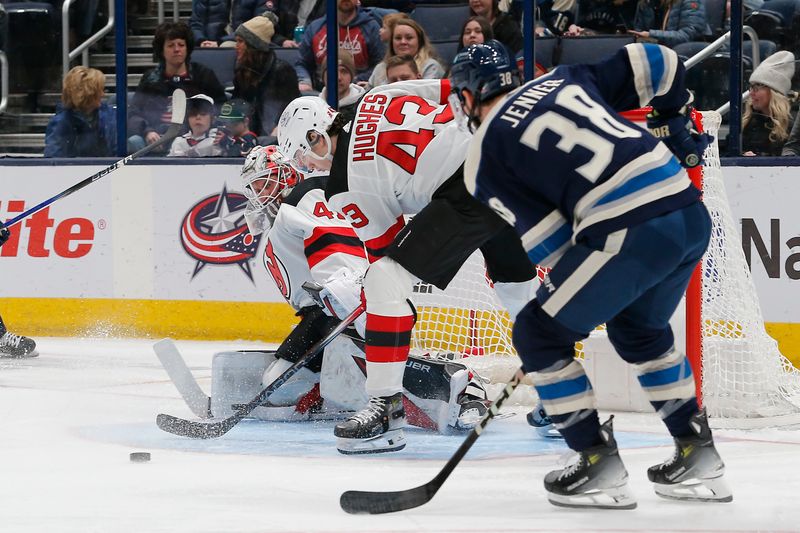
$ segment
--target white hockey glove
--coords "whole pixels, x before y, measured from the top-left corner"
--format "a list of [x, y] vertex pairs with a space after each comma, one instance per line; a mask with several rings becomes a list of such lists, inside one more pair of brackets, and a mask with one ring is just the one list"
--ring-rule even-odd
[[[362, 276], [343, 266], [328, 278], [325, 282], [319, 296], [326, 314], [342, 319], [348, 315], [361, 304], [362, 292]], [[354, 326], [359, 334], [363, 337], [365, 333], [366, 313], [362, 313], [355, 321]]]

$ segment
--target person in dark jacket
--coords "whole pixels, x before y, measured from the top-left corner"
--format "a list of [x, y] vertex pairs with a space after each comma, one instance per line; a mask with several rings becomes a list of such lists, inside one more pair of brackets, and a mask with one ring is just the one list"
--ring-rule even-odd
[[[217, 107], [226, 100], [225, 91], [212, 70], [190, 60], [194, 42], [194, 38], [190, 28], [185, 22], [165, 22], [157, 27], [153, 41], [154, 60], [158, 62], [158, 66], [144, 74], [132, 99], [128, 115], [128, 148], [129, 154], [157, 141], [169, 127], [171, 112], [171, 96], [176, 88], [184, 89], [188, 98], [197, 94], [205, 94], [213, 98]], [[166, 152], [170, 146], [165, 146], [161, 151]]]
[[266, 12], [272, 12], [277, 16], [278, 22], [275, 26], [276, 32], [271, 42], [282, 47], [298, 47], [301, 43], [294, 40], [294, 31], [296, 27], [303, 28], [313, 20], [325, 16], [326, 10], [326, 0], [240, 0], [235, 2], [232, 17], [232, 27], [237, 29], [240, 24]]
[[252, 105], [253, 111], [251, 130], [260, 136], [271, 136], [279, 118], [288, 103], [300, 96], [296, 73], [288, 63], [277, 58], [270, 45], [271, 39], [274, 34], [274, 26], [271, 19], [265, 16], [258, 16], [239, 26], [235, 32], [237, 56], [234, 77], [234, 86], [233, 97], [242, 99]]
[[706, 19], [705, 8], [703, 0], [639, 0], [636, 11], [634, 22], [634, 29], [628, 31], [639, 39], [653, 40], [660, 44], [670, 47], [686, 42], [700, 40], [705, 35], [710, 33]]
[[[370, 77], [375, 66], [382, 61], [384, 54], [384, 45], [380, 38], [380, 25], [376, 19], [359, 8], [356, 0], [337, 0], [337, 16], [339, 27], [338, 44], [351, 52], [354, 58], [357, 72], [355, 83], [366, 82]], [[320, 90], [323, 85], [320, 67], [326, 58], [327, 44], [326, 16], [311, 22], [306, 28], [300, 48], [300, 58], [295, 65], [301, 91]]]
[[510, 50], [514, 52], [521, 50], [523, 46], [523, 39], [521, 29], [517, 21], [506, 13], [500, 11], [498, 0], [469, 0], [470, 12], [470, 16], [478, 15], [484, 17], [490, 21], [495, 39], [501, 42]]
[[105, 95], [104, 86], [104, 76], [101, 71], [79, 65], [70, 70], [63, 80], [62, 103], [58, 111], [48, 124], [45, 137], [44, 157], [107, 157], [116, 155], [116, 121], [113, 109], [102, 101]]
[[190, 24], [193, 34], [195, 46], [204, 47], [218, 47], [226, 36], [226, 28], [230, 18], [231, 4], [231, 0], [194, 0], [192, 3], [192, 11], [190, 20]]

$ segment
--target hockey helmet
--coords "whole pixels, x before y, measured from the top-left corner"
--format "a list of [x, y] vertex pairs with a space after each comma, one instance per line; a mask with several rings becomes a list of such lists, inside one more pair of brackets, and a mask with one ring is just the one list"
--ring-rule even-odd
[[[339, 112], [332, 108], [321, 98], [314, 96], [306, 96], [297, 98], [288, 104], [280, 117], [278, 125], [278, 146], [287, 159], [297, 170], [306, 173], [314, 170], [308, 163], [309, 159], [315, 159], [321, 161], [332, 159], [331, 142], [328, 132]], [[315, 153], [313, 149], [322, 139], [327, 143], [327, 149], [325, 154]]]
[[294, 186], [304, 178], [285, 159], [277, 147], [272, 145], [265, 147], [256, 147], [252, 149], [246, 158], [241, 170], [241, 177], [244, 188], [244, 193], [248, 203], [245, 213], [245, 218], [251, 234], [256, 235], [269, 230], [276, 216], [282, 200], [289, 194]]
[[457, 54], [453, 61], [450, 77], [452, 92], [457, 98], [461, 105], [465, 103], [462, 91], [467, 90], [472, 94], [474, 100], [469, 119], [476, 122], [477, 113], [481, 103], [517, 88], [520, 84], [519, 73], [515, 62], [504, 45], [493, 39], [481, 44], [475, 44], [470, 46]]

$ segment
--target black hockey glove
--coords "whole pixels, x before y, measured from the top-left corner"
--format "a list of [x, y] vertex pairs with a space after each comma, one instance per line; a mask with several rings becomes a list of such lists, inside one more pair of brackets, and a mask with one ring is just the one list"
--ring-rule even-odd
[[11, 234], [9, 229], [4, 227], [0, 229], [0, 246], [1, 246], [9, 239]]
[[696, 130], [692, 121], [690, 109], [686, 107], [682, 112], [661, 115], [658, 111], [654, 110], [646, 116], [647, 126], [651, 133], [662, 141], [678, 159], [682, 166], [686, 168], [692, 168], [701, 164], [704, 150], [714, 139], [706, 133], [700, 133]]

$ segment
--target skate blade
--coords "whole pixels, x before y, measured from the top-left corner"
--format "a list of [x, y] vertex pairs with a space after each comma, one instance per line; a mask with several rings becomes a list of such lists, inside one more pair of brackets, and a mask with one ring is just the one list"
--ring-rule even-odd
[[654, 488], [657, 495], [666, 499], [682, 501], [713, 502], [720, 503], [732, 502], [732, 493], [727, 483], [720, 477], [709, 479], [694, 479], [675, 484], [654, 484]]
[[548, 493], [548, 499], [551, 504], [559, 507], [601, 509], [630, 510], [637, 508], [637, 502], [626, 484], [621, 486], [602, 490], [596, 490], [584, 493], [572, 495], [561, 495], [553, 493]]
[[350, 439], [341, 437], [337, 438], [337, 448], [339, 452], [346, 455], [383, 453], [403, 450], [406, 444], [403, 429], [395, 429], [369, 439]]

